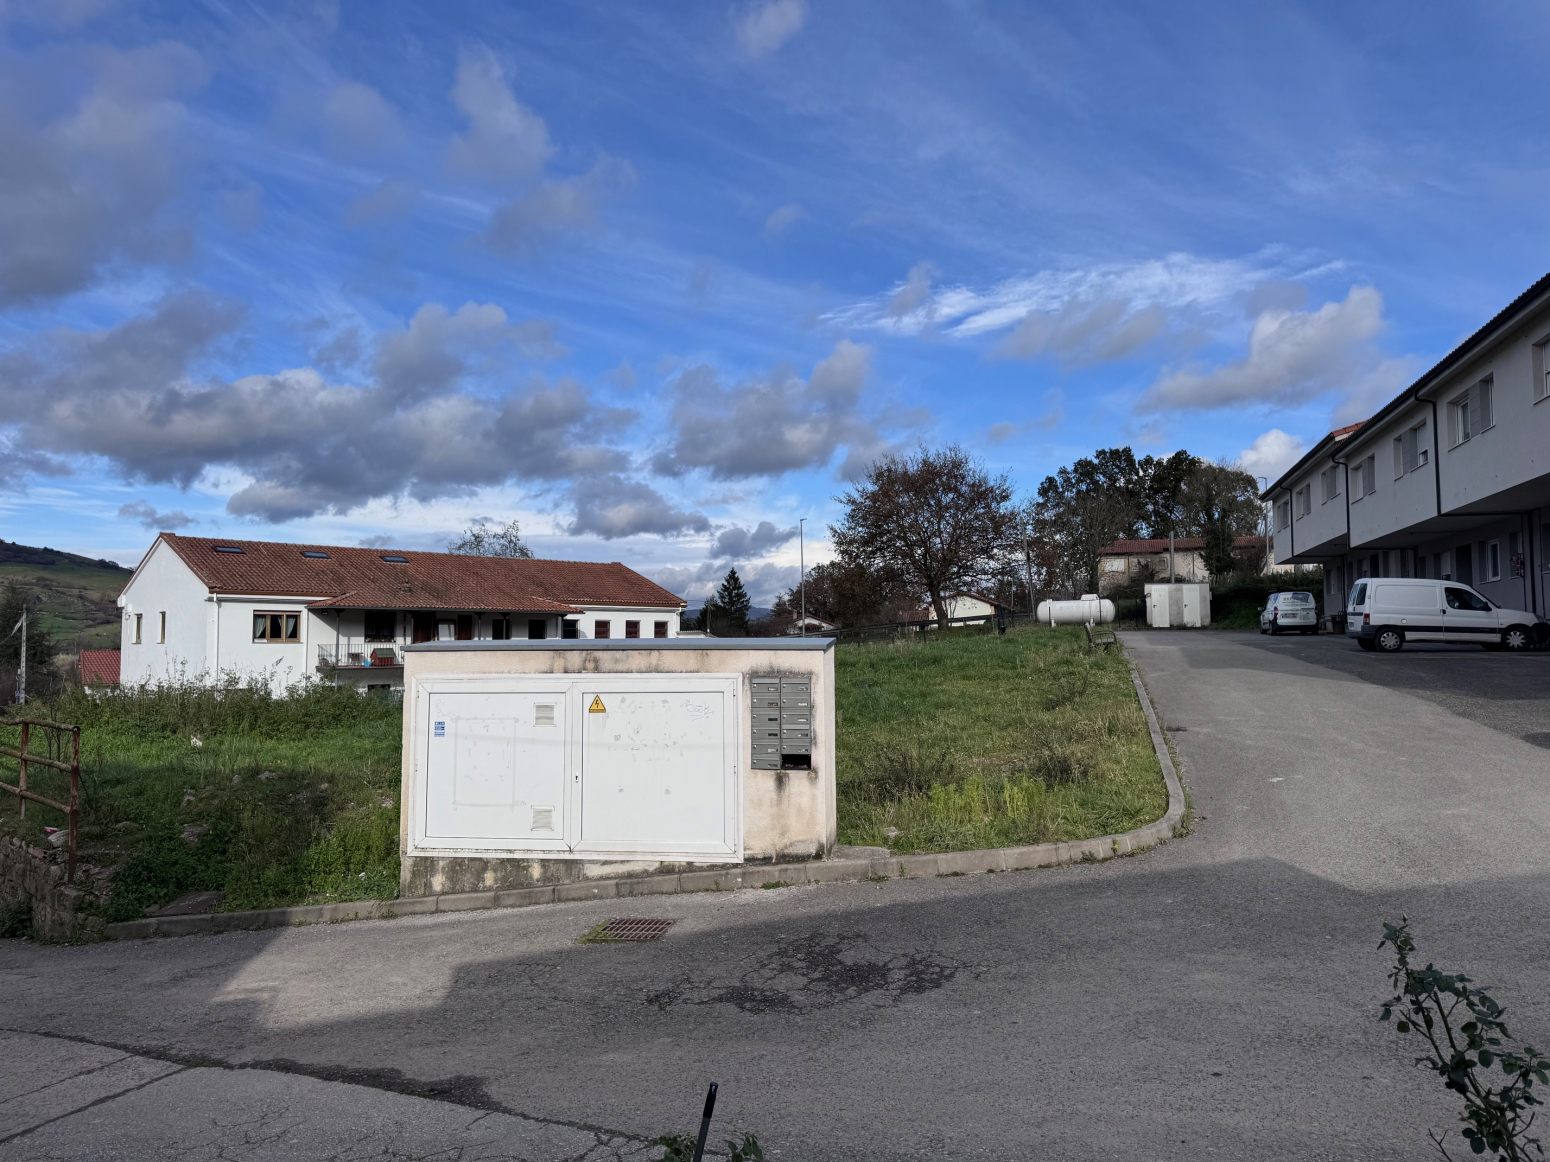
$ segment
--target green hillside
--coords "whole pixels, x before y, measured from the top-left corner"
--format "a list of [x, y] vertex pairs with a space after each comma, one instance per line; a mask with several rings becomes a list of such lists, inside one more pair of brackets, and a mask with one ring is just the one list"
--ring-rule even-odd
[[27, 546], [0, 540], [0, 586], [15, 583], [44, 597], [38, 622], [51, 634], [57, 648], [71, 653], [81, 648], [118, 648], [120, 643], [119, 619], [115, 599], [131, 575], [131, 571], [109, 560], [96, 560], [63, 551]]

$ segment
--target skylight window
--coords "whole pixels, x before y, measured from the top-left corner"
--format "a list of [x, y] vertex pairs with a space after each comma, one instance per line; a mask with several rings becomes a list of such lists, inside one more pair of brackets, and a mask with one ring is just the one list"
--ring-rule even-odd
[[331, 559], [328, 553], [320, 551], [315, 551], [303, 550], [301, 555], [307, 558], [316, 559]]
[[384, 562], [391, 563], [408, 563], [408, 559], [402, 555], [384, 554], [380, 556]]
[[223, 545], [216, 545], [213, 550], [219, 553], [236, 554], [243, 554], [244, 550], [237, 546]]

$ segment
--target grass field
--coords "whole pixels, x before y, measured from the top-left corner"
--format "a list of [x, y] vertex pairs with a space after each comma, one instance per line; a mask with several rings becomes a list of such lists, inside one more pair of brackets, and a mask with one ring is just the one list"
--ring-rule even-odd
[[923, 636], [898, 643], [840, 646], [836, 655], [839, 830], [841, 843], [887, 846], [897, 852], [937, 852], [1085, 838], [1122, 831], [1156, 820], [1167, 810], [1166, 792], [1125, 659], [1118, 647], [1090, 654], [1082, 630], [1029, 627], [1003, 636]]
[[95, 560], [66, 552], [0, 541], [0, 587], [14, 582], [30, 593], [43, 595], [39, 625], [52, 635], [55, 646], [73, 651], [82, 648], [118, 648], [120, 642], [119, 615], [114, 601], [132, 573], [112, 562]]
[[[83, 726], [82, 858], [101, 866], [122, 865], [106, 912], [110, 920], [129, 919], [192, 890], [223, 890], [226, 910], [394, 896], [397, 889], [401, 711], [399, 702], [320, 685], [281, 699], [259, 686], [220, 692], [180, 685], [98, 699], [70, 690], [32, 713]], [[1167, 797], [1121, 651], [1088, 653], [1081, 631], [1029, 628], [1000, 637], [934, 633], [900, 644], [840, 646], [837, 656], [840, 842], [884, 845], [898, 851], [941, 851], [1090, 837], [1128, 829], [1162, 816]], [[23, 826], [11, 796], [0, 796], [0, 833], [22, 833], [39, 844], [43, 825], [62, 825], [55, 812], [33, 805]], [[64, 798], [64, 776], [34, 767], [33, 789]], [[15, 762], [0, 759], [0, 778], [13, 782]], [[18, 731], [0, 726], [0, 742], [14, 747]]]
[[[401, 707], [395, 700], [362, 697], [350, 690], [319, 685], [291, 698], [275, 699], [259, 687], [217, 693], [195, 687], [171, 687], [99, 700], [71, 692], [32, 713], [82, 726], [82, 858], [103, 867], [123, 863], [107, 913], [110, 920], [129, 919], [192, 890], [223, 890], [227, 910], [393, 896], [397, 891]], [[13, 797], [0, 795], [0, 832], [24, 834], [41, 843], [43, 825], [62, 826], [58, 813], [33, 805], [23, 827]], [[65, 776], [34, 766], [29, 783], [36, 791], [63, 799]], [[0, 759], [4, 781], [14, 782], [15, 762]], [[18, 730], [0, 727], [0, 740], [14, 748]]]

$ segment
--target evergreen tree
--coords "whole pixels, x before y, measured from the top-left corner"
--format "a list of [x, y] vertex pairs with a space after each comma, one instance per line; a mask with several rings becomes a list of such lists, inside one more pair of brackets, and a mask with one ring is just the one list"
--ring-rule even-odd
[[747, 636], [751, 606], [751, 600], [735, 570], [730, 569], [709, 605], [713, 602], [716, 609], [716, 623], [725, 626], [725, 633], [729, 636]]

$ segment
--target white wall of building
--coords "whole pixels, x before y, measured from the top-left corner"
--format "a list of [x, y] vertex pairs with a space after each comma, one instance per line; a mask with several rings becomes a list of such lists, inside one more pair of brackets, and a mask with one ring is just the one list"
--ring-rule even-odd
[[[126, 686], [202, 676], [208, 668], [208, 645], [210, 617], [205, 586], [166, 543], [158, 539], [118, 599], [122, 618], [121, 651], [121, 683]], [[167, 628], [162, 634], [162, 614]]]

